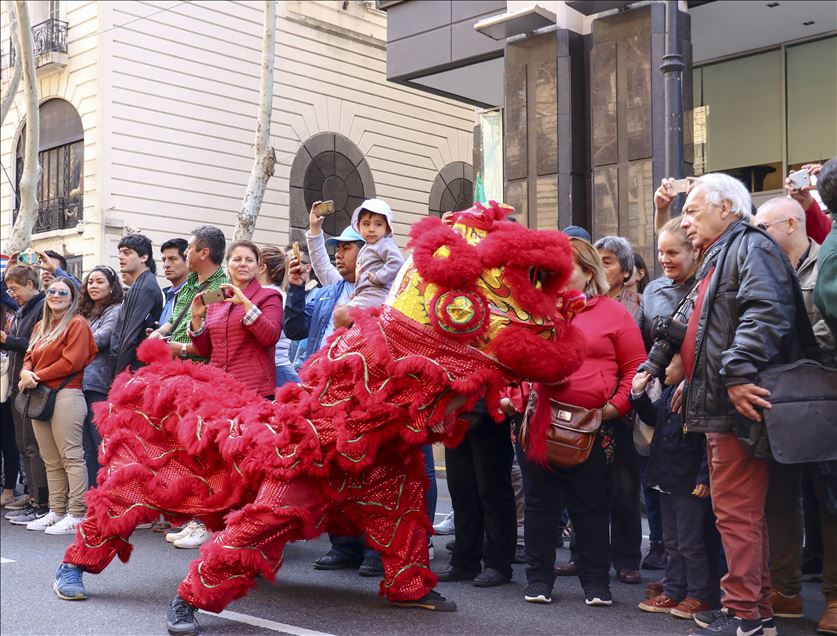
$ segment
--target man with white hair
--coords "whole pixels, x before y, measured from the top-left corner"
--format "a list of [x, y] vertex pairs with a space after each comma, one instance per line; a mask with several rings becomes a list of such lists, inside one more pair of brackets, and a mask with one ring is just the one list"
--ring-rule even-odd
[[681, 224], [694, 247], [702, 252], [703, 263], [696, 277], [698, 285], [692, 293], [694, 306], [680, 351], [687, 377], [681, 406], [686, 431], [706, 433], [710, 475], [710, 493], [730, 572], [720, 582], [724, 591], [722, 611], [696, 613], [700, 636], [757, 636], [776, 633], [770, 596], [769, 549], [764, 511], [768, 482], [768, 461], [754, 454], [758, 447], [748, 448], [741, 439], [761, 429], [761, 409], [770, 408], [769, 392], [755, 384], [758, 373], [767, 366], [799, 359], [801, 347], [795, 332], [796, 306], [793, 285], [797, 284], [794, 273], [777, 244], [750, 224], [751, 197], [741, 182], [725, 174], [714, 173], [701, 176], [691, 188], [683, 208]]

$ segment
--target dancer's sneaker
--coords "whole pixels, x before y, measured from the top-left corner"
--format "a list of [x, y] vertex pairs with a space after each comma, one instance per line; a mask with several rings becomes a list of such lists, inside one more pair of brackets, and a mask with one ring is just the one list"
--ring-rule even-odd
[[199, 626], [195, 616], [195, 608], [190, 605], [178, 595], [172, 601], [169, 606], [167, 611], [166, 624], [168, 633], [173, 636], [193, 636], [198, 634]]
[[88, 598], [82, 581], [83, 569], [78, 566], [62, 563], [58, 568], [55, 576], [53, 588], [57, 596], [64, 600], [83, 600]]

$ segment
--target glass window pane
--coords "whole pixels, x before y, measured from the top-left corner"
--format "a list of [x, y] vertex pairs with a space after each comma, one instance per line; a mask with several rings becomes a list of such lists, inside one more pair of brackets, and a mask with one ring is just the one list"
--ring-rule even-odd
[[75, 203], [83, 194], [83, 142], [79, 141], [70, 146], [69, 191], [70, 199]]
[[60, 196], [59, 194], [58, 173], [59, 149], [54, 149], [48, 152], [49, 160], [49, 164], [48, 187], [47, 198], [51, 201], [53, 206], [55, 204], [54, 200]]
[[[705, 127], [704, 158], [706, 171], [723, 171], [739, 178], [754, 192], [782, 188], [781, 99], [780, 50], [763, 53], [702, 67], [702, 113], [695, 113], [695, 126], [703, 117]], [[698, 143], [698, 133], [696, 129], [695, 138]]]
[[501, 109], [481, 112], [480, 117], [480, 139], [483, 187], [485, 196], [488, 200], [503, 201], [503, 114]]
[[787, 62], [786, 70], [788, 127], [787, 131], [788, 163], [794, 168], [804, 163], [823, 161], [837, 155], [837, 119], [833, 108], [837, 102], [837, 74], [834, 69], [837, 58], [837, 36], [786, 48]]

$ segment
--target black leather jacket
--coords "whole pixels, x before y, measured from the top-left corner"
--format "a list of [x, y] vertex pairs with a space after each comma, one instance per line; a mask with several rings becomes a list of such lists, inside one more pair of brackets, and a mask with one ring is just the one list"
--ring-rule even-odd
[[697, 275], [698, 281], [713, 272], [701, 309], [696, 337], [694, 373], [684, 392], [685, 425], [687, 430], [697, 432], [730, 432], [738, 415], [727, 394], [727, 387], [754, 382], [759, 371], [769, 366], [799, 359], [802, 355], [802, 346], [795, 326], [796, 306], [793, 286], [798, 285], [793, 269], [781, 249], [767, 234], [743, 221], [738, 221], [727, 228], [723, 235], [706, 251], [705, 259]]
[[18, 310], [8, 334], [5, 344], [0, 344], [0, 348], [8, 350], [10, 354], [10, 380], [13, 393], [17, 393], [19, 381], [24, 359], [34, 327], [42, 318], [45, 296], [43, 292], [39, 292]]

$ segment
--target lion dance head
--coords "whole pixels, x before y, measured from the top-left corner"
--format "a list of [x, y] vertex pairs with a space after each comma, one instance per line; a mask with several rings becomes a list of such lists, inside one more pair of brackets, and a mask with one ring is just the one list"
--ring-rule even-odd
[[386, 304], [413, 321], [432, 329], [438, 337], [455, 341], [476, 350], [499, 366], [507, 378], [548, 383], [560, 382], [580, 366], [583, 354], [583, 337], [571, 323], [572, 315], [584, 307], [585, 298], [580, 292], [565, 289], [573, 270], [572, 250], [566, 236], [557, 230], [531, 230], [507, 219], [514, 209], [491, 201], [487, 206], [476, 204], [469, 209], [454, 214], [452, 227], [435, 217], [429, 217], [414, 225], [410, 232], [408, 246], [413, 251], [394, 285]]

